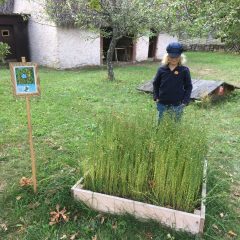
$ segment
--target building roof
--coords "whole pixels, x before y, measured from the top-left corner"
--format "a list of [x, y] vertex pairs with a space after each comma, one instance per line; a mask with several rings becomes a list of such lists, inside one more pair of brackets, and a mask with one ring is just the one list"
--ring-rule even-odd
[[0, 14], [9, 14], [13, 13], [14, 5], [14, 0], [6, 0], [4, 4], [0, 4]]

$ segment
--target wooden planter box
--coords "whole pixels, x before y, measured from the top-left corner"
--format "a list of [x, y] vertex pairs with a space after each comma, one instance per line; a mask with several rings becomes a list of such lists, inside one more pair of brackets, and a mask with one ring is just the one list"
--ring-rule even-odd
[[204, 171], [204, 175], [202, 187], [202, 195], [201, 210], [195, 210], [194, 213], [189, 213], [172, 209], [157, 206], [128, 199], [118, 197], [95, 192], [83, 189], [82, 178], [71, 188], [74, 198], [83, 202], [88, 206], [93, 209], [101, 212], [117, 214], [123, 214], [127, 213], [133, 215], [137, 218], [141, 220], [154, 220], [164, 225], [175, 229], [189, 232], [193, 234], [203, 233], [204, 224], [205, 218], [205, 203], [204, 205], [206, 194], [206, 175], [207, 163], [205, 160]]

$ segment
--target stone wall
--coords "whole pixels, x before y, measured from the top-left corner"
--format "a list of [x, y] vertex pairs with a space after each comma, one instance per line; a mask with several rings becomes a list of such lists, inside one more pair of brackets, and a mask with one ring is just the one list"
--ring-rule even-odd
[[183, 44], [184, 49], [190, 51], [225, 51], [227, 50], [225, 45], [223, 44]]

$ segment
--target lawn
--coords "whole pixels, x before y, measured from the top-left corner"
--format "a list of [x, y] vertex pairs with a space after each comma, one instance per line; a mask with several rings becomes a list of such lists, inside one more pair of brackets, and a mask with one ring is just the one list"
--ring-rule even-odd
[[[135, 239], [201, 239], [182, 232], [176, 232], [153, 222], [142, 223], [129, 216], [115, 216], [94, 212], [82, 204], [74, 201], [70, 191], [71, 186], [83, 175], [81, 163], [87, 156], [87, 147], [92, 140], [98, 120], [107, 114], [117, 112], [128, 117], [137, 118], [156, 113], [155, 105], [150, 95], [138, 92], [136, 87], [153, 77], [160, 63], [146, 63], [135, 65], [116, 67], [115, 72], [117, 81], [109, 83], [106, 79], [106, 69], [101, 68], [64, 71], [40, 68], [41, 97], [32, 97], [31, 102], [33, 136], [37, 165], [38, 193], [34, 194], [31, 187], [21, 187], [18, 182], [23, 176], [31, 178], [31, 163], [29, 149], [25, 98], [13, 98], [9, 70], [1, 68], [0, 73], [0, 200], [0, 239], [24, 239], [28, 240], [59, 239], [92, 239], [96, 240]], [[185, 111], [185, 116], [195, 121], [206, 128], [209, 148], [207, 158], [209, 162], [206, 207], [206, 221], [203, 239], [240, 239], [240, 233], [240, 126], [240, 91], [236, 90], [232, 94], [218, 102], [210, 103], [192, 102]], [[221, 80], [240, 85], [240, 55], [221, 53], [198, 53], [188, 52], [187, 57], [193, 78]], [[50, 212], [55, 210], [58, 203], [61, 208], [66, 207], [69, 217], [69, 222], [50, 226]]]

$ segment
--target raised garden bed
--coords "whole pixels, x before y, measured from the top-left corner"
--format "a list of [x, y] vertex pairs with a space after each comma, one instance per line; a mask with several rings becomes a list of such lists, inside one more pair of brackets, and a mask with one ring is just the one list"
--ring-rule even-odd
[[141, 202], [109, 195], [91, 191], [84, 189], [82, 182], [84, 179], [80, 179], [72, 188], [72, 192], [75, 199], [83, 202], [92, 209], [102, 212], [116, 214], [123, 214], [127, 213], [132, 215], [141, 220], [154, 220], [164, 225], [175, 229], [189, 232], [193, 234], [203, 233], [204, 224], [205, 220], [205, 203], [204, 205], [206, 194], [206, 183], [207, 161], [205, 161], [204, 168], [203, 180], [202, 189], [202, 197], [200, 209], [196, 209], [193, 213], [186, 212], [158, 206]]
[[76, 184], [72, 189], [74, 197], [84, 202], [90, 207], [98, 211], [107, 212], [115, 214], [122, 214], [126, 213], [131, 214], [140, 219], [152, 219], [173, 228], [190, 232], [195, 234], [203, 232], [204, 218], [204, 206], [202, 201], [205, 197], [206, 191], [206, 187], [204, 181], [206, 175], [202, 173], [207, 170], [204, 161], [207, 150], [207, 144], [205, 130], [190, 118], [180, 122], [173, 119], [171, 113], [166, 115], [157, 127], [155, 121], [148, 116], [137, 118], [128, 118], [124, 115], [114, 113], [99, 120], [99, 122], [92, 131], [92, 139], [86, 146], [86, 155], [81, 163], [81, 167], [84, 173], [83, 177], [84, 181]]

